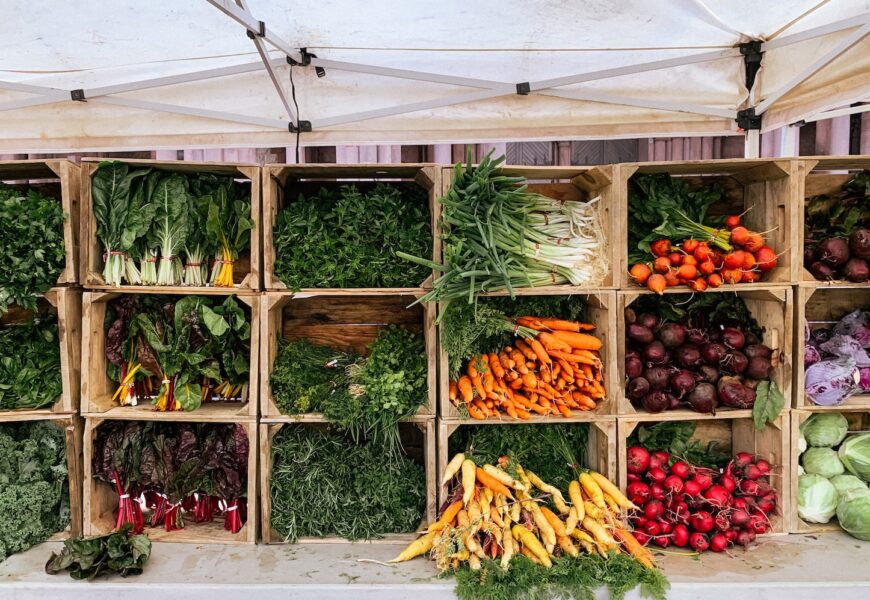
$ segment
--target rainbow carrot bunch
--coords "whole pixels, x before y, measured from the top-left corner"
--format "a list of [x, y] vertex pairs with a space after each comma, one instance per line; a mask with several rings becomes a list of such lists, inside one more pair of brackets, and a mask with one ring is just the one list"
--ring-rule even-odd
[[602, 345], [599, 339], [585, 332], [595, 329], [592, 324], [540, 317], [524, 316], [515, 320], [517, 337], [512, 345], [506, 346], [499, 351], [473, 357], [467, 362], [464, 375], [449, 384], [449, 399], [456, 406], [463, 405], [474, 419], [499, 418], [503, 412], [512, 418], [527, 420], [535, 413], [544, 416], [554, 414], [570, 417], [573, 410], [592, 411], [605, 396], [601, 360], [599, 352]]
[[502, 569], [509, 570], [512, 557], [521, 554], [545, 568], [551, 567], [553, 559], [564, 556], [579, 557], [581, 552], [607, 558], [624, 551], [648, 568], [654, 567], [650, 552], [637, 542], [622, 520], [623, 514], [635, 507], [606, 477], [594, 471], [583, 471], [569, 485], [566, 498], [559, 489], [543, 481], [534, 473], [502, 456], [498, 466], [487, 464], [480, 467], [460, 452], [448, 463], [441, 485], [448, 485], [449, 498], [442, 508], [439, 519], [429, 525], [426, 532], [391, 562], [401, 562], [430, 552], [440, 571], [455, 570], [466, 564], [473, 570], [480, 569], [483, 559], [499, 560]]

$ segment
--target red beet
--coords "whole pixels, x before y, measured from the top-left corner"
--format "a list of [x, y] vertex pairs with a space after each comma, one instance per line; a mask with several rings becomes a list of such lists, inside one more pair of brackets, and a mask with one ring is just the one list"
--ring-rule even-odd
[[632, 503], [639, 505], [644, 504], [650, 497], [650, 488], [645, 482], [637, 481], [627, 485], [626, 490], [626, 494]]
[[642, 313], [636, 317], [636, 323], [637, 323], [652, 330], [658, 326], [658, 319], [656, 315], [652, 313]]
[[644, 533], [639, 531], [635, 531], [634, 534], [635, 539], [642, 545], [647, 545], [649, 541], [649, 537], [645, 534]]
[[761, 380], [769, 378], [772, 367], [771, 363], [769, 359], [761, 356], [755, 356], [749, 360], [749, 363], [745, 373], [746, 377], [757, 380]]
[[662, 535], [657, 537], [653, 540], [656, 545], [662, 548], [667, 548], [670, 543], [670, 538], [666, 536]]
[[723, 552], [727, 549], [728, 543], [727, 538], [722, 534], [716, 534], [711, 537], [710, 542], [710, 550], [714, 552]]
[[664, 346], [660, 341], [656, 340], [644, 347], [643, 352], [643, 358], [648, 362], [654, 364], [661, 364], [667, 362], [668, 355]]
[[700, 329], [688, 329], [686, 336], [686, 343], [697, 346], [703, 346], [707, 341], [707, 336], [706, 332]]
[[732, 352], [725, 358], [724, 365], [727, 370], [733, 373], [738, 374], [744, 373], [748, 367], [749, 361], [745, 354], [736, 350]]
[[776, 505], [774, 500], [768, 497], [764, 497], [756, 503], [757, 508], [761, 511], [766, 514], [771, 513], [775, 509]]
[[653, 467], [648, 470], [647, 475], [650, 480], [655, 483], [663, 484], [667, 476], [666, 472], [662, 468], [658, 467]]
[[824, 241], [817, 247], [817, 257], [823, 263], [833, 267], [838, 267], [846, 263], [850, 259], [849, 246], [845, 239], [839, 238], [831, 238]]
[[626, 354], [625, 365], [626, 375], [629, 379], [641, 376], [643, 371], [643, 362], [640, 353], [636, 351], [631, 351]]
[[706, 490], [708, 488], [713, 484], [713, 480], [710, 474], [704, 471], [700, 471], [695, 474], [694, 479], [700, 486], [702, 490]]
[[692, 497], [700, 495], [702, 490], [700, 483], [693, 479], [685, 482], [683, 490], [686, 494]]
[[657, 536], [661, 534], [661, 528], [659, 522], [654, 520], [648, 520], [644, 527], [644, 531], [647, 535], [652, 536]]
[[663, 484], [666, 490], [672, 494], [677, 494], [681, 493], [683, 489], [684, 481], [679, 477], [675, 475], [670, 475], [664, 480]]
[[731, 476], [723, 474], [720, 478], [719, 481], [720, 484], [729, 494], [734, 492], [737, 487], [737, 481]]
[[698, 552], [705, 552], [709, 547], [709, 543], [707, 537], [703, 533], [695, 532], [690, 535], [689, 540], [689, 546], [693, 549]]
[[729, 543], [733, 543], [736, 539], [738, 531], [730, 528], [729, 530], [725, 531], [724, 534]]
[[739, 329], [732, 327], [725, 327], [722, 331], [722, 339], [724, 344], [729, 348], [735, 350], [741, 350], [745, 344], [745, 338], [743, 333]]
[[657, 450], [651, 453], [651, 458], [654, 456], [658, 464], [656, 465], [664, 469], [667, 469], [667, 464], [670, 460], [670, 454], [663, 450]]
[[643, 377], [636, 377], [631, 379], [626, 387], [626, 396], [632, 400], [641, 400], [650, 392], [651, 388], [649, 381]]
[[661, 340], [666, 348], [675, 348], [684, 344], [686, 337], [686, 331], [684, 327], [677, 323], [673, 323], [669, 322], [662, 325], [658, 331], [658, 339]]
[[713, 384], [717, 382], [720, 377], [720, 372], [718, 368], [710, 365], [704, 364], [699, 367], [697, 371], [699, 378], [699, 382]]
[[702, 345], [701, 349], [702, 357], [705, 363], [709, 365], [718, 367], [725, 358], [727, 354], [727, 349], [723, 344], [713, 342]]
[[755, 464], [756, 466], [763, 475], [767, 475], [770, 471], [771, 467], [769, 462], [763, 459], [759, 459]]
[[666, 498], [666, 491], [662, 483], [652, 483], [650, 486], [650, 494], [652, 498], [657, 500], [664, 501]]
[[653, 331], [649, 328], [637, 323], [629, 323], [626, 333], [628, 338], [640, 344], [648, 344], [654, 341], [655, 337]]
[[668, 394], [660, 390], [654, 390], [642, 398], [642, 405], [645, 410], [651, 413], [657, 413], [669, 409], [671, 402]]
[[662, 519], [659, 523], [660, 525], [660, 530], [663, 535], [667, 535], [671, 533], [674, 527], [672, 523]]
[[750, 528], [754, 533], [759, 534], [763, 534], [767, 532], [769, 528], [769, 523], [766, 517], [763, 513], [755, 513], [751, 516], [750, 523]]
[[864, 228], [860, 228], [853, 231], [849, 237], [849, 247], [851, 255], [858, 258], [865, 259], [870, 258], [870, 230]]
[[691, 514], [690, 515], [688, 504], [685, 502], [679, 501], [671, 508], [673, 515], [673, 519], [679, 523], [688, 524]]
[[696, 532], [706, 533], [710, 531], [714, 528], [714, 520], [712, 515], [706, 511], [698, 511], [692, 515], [690, 519], [691, 526]]
[[753, 406], [755, 399], [755, 391], [746, 387], [735, 377], [722, 377], [717, 385], [717, 395], [720, 402], [724, 405], [730, 408], [746, 409]]
[[720, 531], [724, 532], [730, 529], [731, 525], [730, 519], [725, 511], [719, 511], [714, 518], [715, 528]]
[[751, 359], [757, 357], [761, 357], [765, 358], [770, 359], [772, 355], [772, 349], [767, 346], [760, 344], [750, 344], [743, 349], [744, 354]]
[[736, 534], [736, 543], [746, 548], [751, 544], [754, 538], [752, 533], [750, 531], [742, 530]]
[[731, 514], [731, 521], [734, 526], [739, 527], [743, 527], [747, 525], [750, 521], [750, 514], [745, 510], [740, 508], [736, 508]]
[[849, 281], [859, 283], [868, 281], [870, 278], [870, 267], [865, 259], [861, 258], [850, 258], [842, 268], [843, 276]]
[[670, 379], [670, 386], [673, 392], [680, 398], [691, 392], [695, 389], [696, 383], [695, 376], [689, 370], [681, 369], [673, 374]]
[[702, 362], [701, 353], [697, 346], [687, 345], [679, 346], [675, 351], [675, 359], [677, 363], [686, 368], [697, 368]]
[[689, 529], [683, 524], [676, 524], [673, 530], [672, 539], [675, 545], [679, 547], [684, 547], [688, 544], [689, 540]]
[[713, 506], [717, 508], [723, 508], [729, 505], [731, 501], [731, 495], [725, 487], [718, 485], [713, 485], [704, 491], [703, 497]]
[[745, 478], [754, 481], [760, 479], [764, 474], [759, 467], [755, 464], [749, 463], [744, 469], [743, 473]]
[[744, 467], [753, 462], [755, 457], [751, 454], [746, 452], [740, 452], [736, 454], [733, 463], [738, 467]]
[[646, 369], [643, 376], [649, 383], [652, 390], [665, 390], [669, 383], [669, 372], [667, 368], [658, 366], [653, 366]]
[[698, 383], [690, 393], [686, 399], [690, 408], [696, 412], [708, 414], [714, 414], [716, 408], [718, 395], [716, 389], [711, 383], [704, 382]]
[[739, 488], [742, 493], [746, 495], [753, 496], [758, 495], [758, 491], [759, 487], [757, 482], [753, 480], [749, 479], [745, 479], [740, 481]]
[[627, 469], [629, 473], [640, 474], [644, 473], [649, 468], [650, 462], [650, 455], [648, 451], [641, 446], [633, 445], [627, 449]]
[[664, 513], [664, 505], [660, 500], [652, 499], [644, 503], [643, 510], [644, 516], [651, 521], [659, 519]]
[[681, 461], [676, 461], [671, 467], [671, 473], [676, 476], [684, 480], [688, 478], [690, 471], [688, 466], [685, 462]]
[[833, 268], [822, 262], [816, 261], [810, 265], [809, 269], [814, 278], [821, 281], [829, 281], [836, 278], [836, 274]]
[[667, 466], [668, 460], [660, 457], [657, 453], [650, 454], [650, 460], [648, 468], [663, 468]]

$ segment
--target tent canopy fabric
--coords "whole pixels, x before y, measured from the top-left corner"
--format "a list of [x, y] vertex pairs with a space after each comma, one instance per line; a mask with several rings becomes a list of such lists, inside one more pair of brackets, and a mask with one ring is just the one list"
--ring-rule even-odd
[[[557, 0], [503, 0], [497, 3], [444, 0], [437, 2], [370, 0], [188, 0], [92, 0], [84, 4], [35, 0], [5, 4], [0, 61], [0, 151], [31, 151], [289, 145], [296, 141], [288, 126], [307, 120], [312, 128], [300, 134], [302, 145], [356, 143], [417, 143], [737, 134], [736, 111], [751, 107], [763, 113], [762, 128], [768, 130], [870, 97], [870, 7], [868, 0], [780, 0], [761, 4], [756, 0], [593, 0], [579, 4]], [[737, 45], [754, 40], [763, 42], [761, 69], [752, 90], [746, 89], [744, 59]], [[300, 48], [315, 56], [305, 65]]]

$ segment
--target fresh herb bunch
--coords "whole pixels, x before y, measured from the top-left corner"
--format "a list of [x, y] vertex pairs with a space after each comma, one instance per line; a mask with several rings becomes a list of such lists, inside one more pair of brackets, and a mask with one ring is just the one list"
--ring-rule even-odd
[[0, 183], [0, 314], [5, 313], [11, 304], [17, 304], [29, 309], [36, 308], [36, 295], [43, 293], [55, 285], [65, 265], [66, 258], [63, 227], [65, 216], [60, 202], [56, 199], [45, 196], [34, 190], [22, 192], [15, 188]]
[[579, 600], [592, 600], [598, 596], [598, 589], [607, 587], [610, 600], [622, 600], [629, 591], [639, 586], [640, 596], [654, 600], [665, 600], [670, 586], [664, 575], [658, 569], [647, 569], [627, 554], [612, 554], [606, 559], [596, 555], [581, 554], [577, 557], [566, 556], [553, 560], [553, 567], [547, 568], [536, 564], [522, 554], [514, 556], [507, 572], [495, 561], [485, 558], [479, 571], [463, 568], [455, 572], [456, 582], [455, 593], [460, 600], [528, 600], [548, 598], [557, 598]]
[[849, 235], [857, 228], [870, 226], [870, 171], [862, 171], [845, 183], [839, 193], [815, 196], [807, 202], [805, 224], [805, 241], [811, 244], [832, 237]]
[[544, 316], [572, 320], [582, 320], [586, 303], [581, 296], [521, 296], [513, 299], [506, 297], [481, 297], [473, 304], [458, 302], [448, 304], [441, 317], [441, 339], [447, 353], [451, 378], [457, 377], [463, 364], [472, 357], [511, 344], [514, 328], [510, 319], [521, 316]]
[[508, 456], [512, 463], [519, 463], [534, 472], [543, 480], [561, 489], [567, 489], [569, 482], [577, 476], [577, 469], [585, 466], [588, 435], [588, 424], [572, 424], [539, 425], [527, 424], [498, 427], [492, 426], [465, 426], [458, 429], [449, 439], [449, 456], [462, 452], [472, 457], [476, 464], [497, 464], [500, 456]]
[[44, 541], [54, 534], [66, 528], [70, 519], [69, 493], [65, 436], [61, 429], [46, 420], [0, 426], [0, 508], [0, 560]]
[[678, 322], [689, 327], [702, 328], [737, 327], [762, 339], [764, 330], [754, 317], [741, 297], [736, 294], [712, 293], [710, 294], [679, 294], [662, 296], [656, 295], [645, 295], [638, 298], [632, 305], [631, 309], [636, 313], [651, 312], [658, 315], [662, 321]]
[[404, 456], [393, 456], [386, 460], [382, 447], [373, 443], [356, 444], [337, 430], [318, 430], [298, 425], [286, 425], [272, 438], [272, 469], [270, 482], [271, 512], [271, 525], [286, 541], [295, 542], [299, 537], [312, 536], [321, 537], [334, 535], [353, 540], [379, 538], [386, 534], [412, 532], [419, 526], [424, 514], [426, 501], [425, 473], [423, 467]]
[[693, 438], [696, 427], [695, 422], [662, 422], [650, 426], [641, 425], [629, 436], [628, 445], [640, 445], [651, 451], [662, 450], [693, 465], [718, 469], [725, 466], [730, 459], [729, 455], [719, 450], [715, 441], [705, 444], [698, 440]]
[[301, 340], [287, 343], [279, 351], [270, 380], [275, 401], [280, 410], [288, 415], [319, 411], [330, 421], [347, 430], [355, 441], [365, 438], [375, 441], [393, 442], [398, 447], [398, 422], [415, 414], [428, 398], [427, 361], [423, 336], [396, 326], [383, 328], [369, 347], [369, 355], [364, 358]]
[[56, 402], [62, 393], [60, 346], [57, 319], [52, 313], [37, 317], [33, 316], [23, 322], [0, 326], [0, 409], [8, 410], [21, 409], [38, 409], [50, 406]]
[[418, 287], [431, 272], [427, 267], [408, 263], [395, 257], [400, 249], [420, 256], [432, 256], [431, 219], [426, 192], [414, 184], [384, 184], [363, 191], [355, 186], [343, 186], [338, 190], [322, 187], [317, 195], [301, 195], [279, 212], [273, 235], [275, 254], [275, 274], [291, 290], [308, 288]]
[[688, 183], [684, 179], [672, 177], [664, 172], [660, 174], [636, 175], [630, 179], [628, 199], [628, 232], [629, 264], [647, 261], [651, 258], [650, 244], [657, 239], [666, 238], [674, 242], [698, 236], [697, 232], [688, 230], [685, 226], [686, 220], [705, 225], [718, 226], [722, 219], [710, 218], [707, 213], [710, 206], [720, 201], [723, 196], [723, 190], [717, 185], [708, 186], [691, 192]]
[[130, 535], [131, 525], [127, 524], [117, 531], [104, 535], [87, 538], [73, 537], [66, 540], [60, 554], [53, 553], [44, 568], [47, 574], [56, 574], [65, 570], [69, 572], [71, 578], [78, 580], [86, 579], [92, 580], [98, 577], [116, 573], [124, 577], [141, 574], [150, 556], [152, 547], [150, 539], [145, 535]]

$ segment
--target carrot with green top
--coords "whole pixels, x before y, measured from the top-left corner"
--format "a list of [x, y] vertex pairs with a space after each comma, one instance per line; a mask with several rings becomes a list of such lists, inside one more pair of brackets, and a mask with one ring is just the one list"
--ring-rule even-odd
[[578, 333], [566, 331], [554, 331], [553, 335], [567, 343], [574, 349], [589, 350], [599, 350], [602, 346], [601, 341], [593, 335], [582, 333]]
[[510, 489], [501, 482], [481, 468], [477, 467], [476, 470], [476, 477], [478, 482], [490, 489], [493, 493], [502, 495], [513, 500], [513, 495]]

